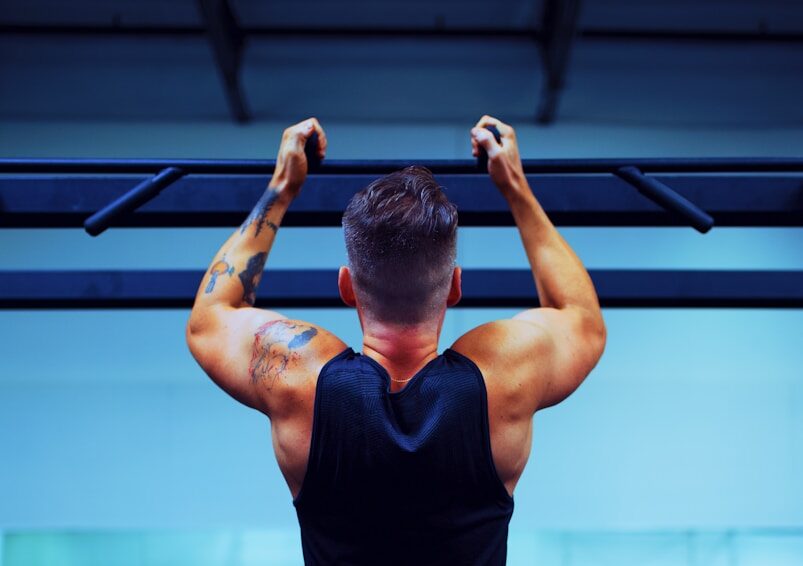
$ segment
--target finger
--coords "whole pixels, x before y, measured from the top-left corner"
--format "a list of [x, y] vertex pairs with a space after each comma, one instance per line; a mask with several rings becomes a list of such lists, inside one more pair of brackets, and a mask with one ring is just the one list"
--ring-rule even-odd
[[293, 137], [302, 139], [307, 139], [311, 134], [314, 128], [314, 124], [311, 119], [307, 119], [290, 126], [285, 132], [286, 137]]
[[493, 134], [484, 127], [476, 127], [471, 130], [473, 140], [481, 147], [485, 150], [489, 158], [493, 158], [503, 150], [500, 145], [496, 140]]
[[497, 120], [489, 115], [483, 115], [474, 125], [475, 128], [482, 128], [488, 125], [496, 125]]
[[286, 149], [297, 151], [303, 151], [307, 140], [312, 134], [314, 130], [314, 126], [310, 120], [305, 120], [294, 125], [286, 129], [284, 135], [283, 144]]
[[502, 139], [502, 145], [504, 146], [506, 140], [511, 140], [515, 139], [515, 130], [509, 125], [494, 117], [487, 115], [483, 115], [474, 127], [483, 128], [487, 126], [495, 126], [499, 132]]
[[304, 121], [309, 123], [309, 128], [311, 125], [312, 129], [308, 137], [314, 133], [318, 134], [318, 158], [323, 159], [326, 154], [326, 148], [328, 144], [326, 137], [326, 133], [317, 118], [314, 117]]
[[470, 135], [470, 138], [472, 150], [472, 154], [474, 157], [478, 157], [479, 153], [477, 141], [474, 139], [473, 135]]
[[318, 154], [321, 159], [325, 158], [326, 150], [328, 145], [328, 141], [324, 130], [320, 123], [315, 117], [309, 119], [313, 125], [313, 129], [318, 135]]

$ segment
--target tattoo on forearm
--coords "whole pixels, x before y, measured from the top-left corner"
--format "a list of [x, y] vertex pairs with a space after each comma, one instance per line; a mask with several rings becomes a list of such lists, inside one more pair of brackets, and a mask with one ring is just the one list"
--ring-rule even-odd
[[234, 275], [234, 267], [226, 261], [224, 255], [224, 258], [216, 262], [210, 269], [210, 279], [204, 293], [208, 294], [212, 292], [219, 276], [226, 274], [230, 277]]
[[271, 221], [267, 220], [267, 216], [278, 197], [278, 191], [269, 188], [259, 200], [254, 208], [241, 226], [241, 234], [245, 233], [251, 225], [255, 224], [255, 230], [254, 237], [258, 236], [265, 225], [271, 228], [275, 233], [278, 229], [277, 225]]
[[267, 256], [267, 252], [260, 252], [249, 257], [247, 268], [238, 274], [243, 286], [243, 301], [250, 305], [254, 305], [256, 298], [256, 288], [260, 282]]
[[288, 366], [300, 358], [299, 350], [308, 344], [318, 333], [317, 329], [306, 324], [284, 320], [276, 320], [263, 325], [256, 331], [249, 368], [249, 374], [253, 384], [263, 383], [267, 389], [271, 389], [277, 379], [283, 375]]

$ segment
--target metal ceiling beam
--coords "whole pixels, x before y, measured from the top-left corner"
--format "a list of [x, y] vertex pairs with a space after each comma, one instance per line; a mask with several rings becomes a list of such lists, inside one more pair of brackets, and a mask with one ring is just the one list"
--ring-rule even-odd
[[245, 35], [238, 25], [230, 6], [228, 0], [197, 0], [198, 6], [205, 25], [225, 94], [232, 116], [238, 123], [245, 123], [251, 120], [241, 83], [240, 74]]
[[565, 81], [573, 43], [576, 35], [581, 4], [581, 0], [544, 0], [541, 24], [540, 51], [544, 74], [542, 90], [536, 114], [536, 121], [542, 124], [550, 124], [555, 121], [559, 104], [560, 96], [565, 85]]
[[[803, 308], [803, 271], [597, 270], [590, 270], [602, 307], [614, 308]], [[120, 309], [151, 308], [190, 309], [204, 272], [199, 270], [149, 270], [145, 271], [0, 271], [0, 309]], [[256, 305], [265, 308], [300, 307], [343, 307], [337, 287], [337, 270], [268, 270], [264, 274]], [[530, 269], [468, 269], [463, 271], [463, 295], [458, 307], [533, 307], [538, 305], [536, 289]]]
[[[499, 28], [495, 27], [392, 27], [374, 26], [370, 27], [342, 26], [323, 27], [279, 26], [252, 26], [240, 27], [246, 37], [324, 37], [357, 38], [409, 37], [448, 38], [517, 38], [530, 41], [542, 39], [541, 30], [524, 27]], [[782, 43], [803, 43], [803, 33], [797, 32], [751, 31], [698, 30], [606, 28], [587, 26], [577, 30], [578, 38], [585, 40], [609, 40], [664, 41], [670, 42], [687, 41]], [[29, 35], [104, 36], [205, 36], [208, 30], [197, 26], [147, 25], [125, 24], [18, 24], [0, 23], [0, 34]]]

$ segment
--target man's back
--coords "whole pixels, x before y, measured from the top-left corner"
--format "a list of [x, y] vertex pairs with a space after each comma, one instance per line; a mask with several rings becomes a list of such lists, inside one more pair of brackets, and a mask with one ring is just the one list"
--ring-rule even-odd
[[[536, 323], [519, 320], [526, 317], [549, 325], [550, 309], [536, 309], [520, 314], [519, 319], [496, 321], [471, 330], [458, 339], [447, 351], [467, 361], [482, 379], [484, 394], [482, 412], [486, 415], [492, 459], [497, 476], [511, 496], [530, 455], [533, 416], [538, 407], [556, 404], [580, 383], [594, 361], [593, 355], [563, 355], [561, 348], [574, 349], [570, 338], [558, 344]], [[294, 499], [300, 493], [307, 471], [312, 439], [319, 376], [329, 363], [348, 349], [344, 342], [324, 329], [311, 323], [287, 319], [274, 320], [260, 326], [253, 334], [247, 330], [256, 326], [260, 318], [259, 311], [250, 311], [237, 325], [254, 341], [240, 341], [240, 356], [231, 351], [230, 372], [249, 375], [258, 392], [251, 404], [270, 414], [274, 453]], [[427, 379], [425, 369], [439, 357], [433, 354], [402, 375], [389, 370], [380, 356], [369, 350], [361, 359], [374, 368], [381, 380], [387, 380], [387, 397], [403, 393], [410, 385]], [[581, 338], [583, 319], [563, 315], [560, 321], [550, 324]], [[560, 380], [554, 380], [554, 372], [560, 372]]]
[[300, 522], [306, 564], [375, 563], [380, 555], [383, 564], [505, 563], [507, 528], [513, 509], [512, 499], [496, 473], [491, 453], [484, 382], [475, 364], [461, 354], [448, 349], [414, 374], [401, 391], [391, 392], [391, 377], [379, 363], [348, 348], [324, 365], [317, 380], [314, 416], [307, 469], [300, 492], [294, 501]]

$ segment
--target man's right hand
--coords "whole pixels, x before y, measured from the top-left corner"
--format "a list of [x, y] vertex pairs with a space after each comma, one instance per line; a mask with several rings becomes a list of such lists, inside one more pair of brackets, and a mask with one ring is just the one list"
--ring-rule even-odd
[[[520, 194], [530, 192], [521, 162], [514, 129], [510, 126], [491, 116], [484, 115], [471, 130], [472, 153], [477, 158], [481, 146], [488, 154], [488, 171], [495, 184], [506, 198]], [[497, 142], [492, 132], [486, 129], [486, 126], [495, 126], [501, 135], [501, 143]]]
[[310, 118], [291, 126], [284, 130], [276, 161], [275, 168], [269, 186], [287, 194], [291, 199], [297, 195], [306, 179], [309, 165], [305, 153], [305, 144], [314, 133], [318, 133], [318, 158], [324, 159], [327, 146], [327, 141], [325, 132], [316, 118]]

